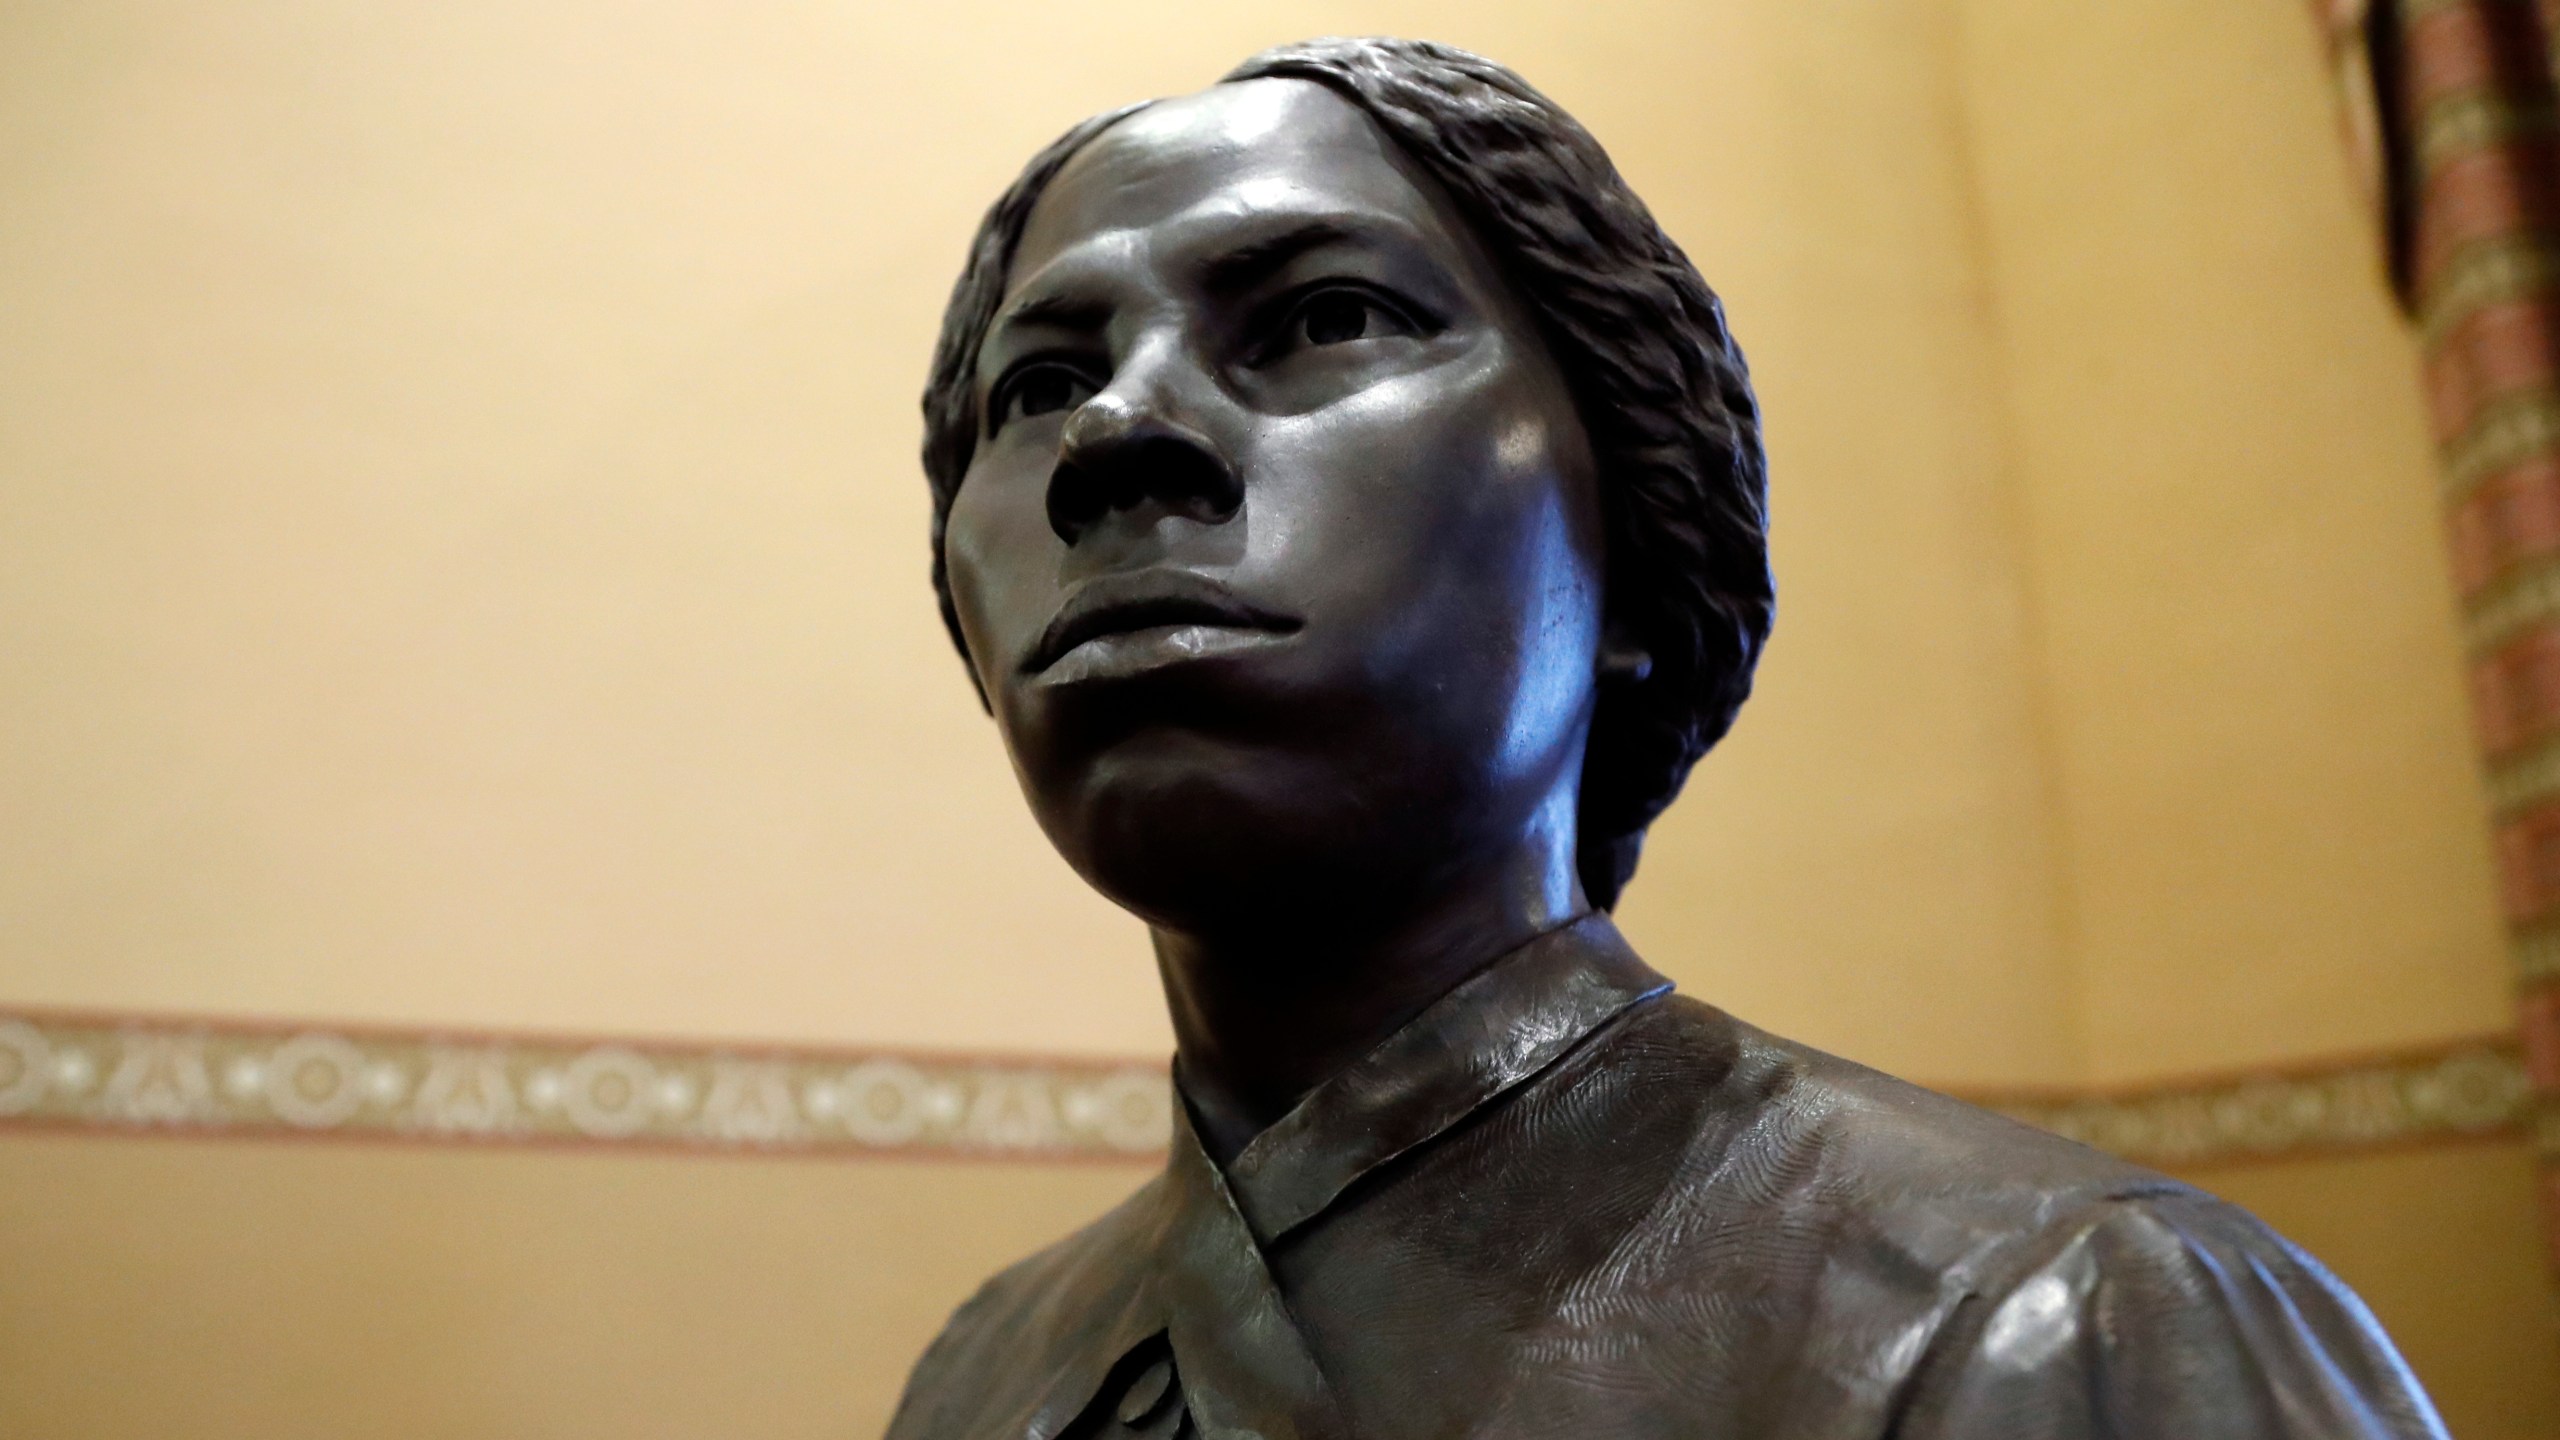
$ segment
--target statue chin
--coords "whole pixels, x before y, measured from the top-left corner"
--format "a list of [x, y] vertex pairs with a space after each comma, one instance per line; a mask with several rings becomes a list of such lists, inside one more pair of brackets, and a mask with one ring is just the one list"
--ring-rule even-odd
[[1044, 830], [1069, 866], [1104, 896], [1157, 928], [1188, 933], [1310, 934], [1392, 907], [1392, 898], [1430, 889], [1432, 873], [1469, 846], [1438, 826], [1382, 824], [1365, 817], [1447, 815], [1451, 807], [1429, 805], [1413, 794], [1379, 796], [1327, 766], [1247, 753], [1197, 737], [1173, 753], [1115, 754], [1098, 761], [1066, 794], [1034, 806]]

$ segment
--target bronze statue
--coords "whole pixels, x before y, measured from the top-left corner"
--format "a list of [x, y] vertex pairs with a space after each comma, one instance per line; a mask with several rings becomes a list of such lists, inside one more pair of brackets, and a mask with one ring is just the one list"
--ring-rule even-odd
[[1080, 875], [1149, 924], [1178, 1040], [1176, 1125], [1168, 1168], [1103, 1220], [989, 1281], [920, 1360], [892, 1440], [1019, 1440], [1136, 1435], [1332, 1440], [1457, 1436], [1964, 1437], [2440, 1436], [2431, 1406], [2364, 1308], [2321, 1267], [2246, 1215], [2189, 1187], [1773, 1036], [1670, 990], [1604, 918], [1635, 868], [1642, 834], [1742, 704], [1773, 610], [1755, 399], [1714, 296], [1580, 126], [1508, 70], [1446, 46], [1332, 39], [1266, 52], [1207, 91], [1090, 119], [1039, 155], [988, 215], [951, 302], [925, 403], [942, 607], [1046, 833]]

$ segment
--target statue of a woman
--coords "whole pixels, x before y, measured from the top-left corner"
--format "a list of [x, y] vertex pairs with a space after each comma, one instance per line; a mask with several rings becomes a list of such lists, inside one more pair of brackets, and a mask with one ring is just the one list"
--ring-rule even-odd
[[925, 405], [943, 609], [1046, 833], [1080, 875], [1149, 924], [1179, 1046], [1168, 1168], [1103, 1220], [989, 1281], [918, 1364], [893, 1440], [1172, 1435], [1308, 1440], [1475, 1436], [1902, 1437], [2416, 1437], [2442, 1434], [2426, 1399], [2363, 1307], [2318, 1265], [2242, 1212], [2183, 1185], [1763, 1032], [1670, 989], [1607, 920], [1649, 824], [1736, 715], [1773, 616], [1755, 399], [1714, 297], [1583, 129], [1515, 74], [1445, 46], [1361, 39], [1273, 50], [1204, 92], [1094, 118], [1043, 152], [989, 213], [951, 302]]

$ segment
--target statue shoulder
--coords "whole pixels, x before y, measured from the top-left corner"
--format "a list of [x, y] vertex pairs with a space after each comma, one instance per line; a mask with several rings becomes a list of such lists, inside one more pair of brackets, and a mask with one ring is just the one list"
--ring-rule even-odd
[[2209, 1440], [2446, 1440], [2442, 1422], [2403, 1360], [2362, 1302], [2316, 1261], [2242, 1209], [2189, 1188], [2103, 1200], [2045, 1231], [1942, 1334], [1921, 1367], [1905, 1432], [1915, 1440], [1987, 1434], [2161, 1434]]
[[1724, 1056], [1694, 1144], [1685, 1203], [1718, 1217], [1721, 1231], [1802, 1236], [1802, 1306], [1838, 1351], [1863, 1355], [1854, 1368], [1909, 1398], [1898, 1434], [1919, 1440], [1985, 1435], [2161, 1434], [2193, 1440], [2441, 1440], [2443, 1430], [2423, 1392], [2361, 1301], [2318, 1263], [2246, 1211], [2167, 1176], [1757, 1029], [1691, 1000], [1652, 1020], [1658, 1046]]
[[1923, 1314], [1945, 1318], [1960, 1298], [1987, 1284], [2023, 1245], [2107, 1201], [2151, 1195], [2198, 1195], [2183, 1183], [2067, 1139], [1751, 1026], [1703, 1003], [1674, 996], [1645, 1019], [1622, 1054], [1653, 1083], [1619, 1086], [1634, 1105], [1682, 1108], [1685, 1151], [1665, 1215], [1678, 1215], [1675, 1233], [1714, 1234], [1740, 1229], [1802, 1236], [1803, 1246], [1774, 1249], [1760, 1263], [1794, 1269], [1793, 1281], [1827, 1294], [1852, 1270], [1858, 1281], [1843, 1291], [1896, 1297], [1890, 1311], [1916, 1323]]
[[1119, 1313], [1137, 1283], [1165, 1181], [1159, 1174], [1099, 1219], [995, 1274], [955, 1310], [914, 1366], [887, 1433], [888, 1440], [926, 1440], [930, 1437], [991, 1433], [990, 1423], [1038, 1402], [1041, 1384], [1090, 1337], [1100, 1319]]
[[1955, 1098], [1754, 1027], [1699, 1001], [1673, 996], [1652, 1023], [1669, 1044], [1722, 1058], [1713, 1066], [1715, 1099], [1699, 1112], [1707, 1126], [1735, 1126], [1737, 1143], [1768, 1148], [1781, 1171], [1819, 1174], [1823, 1194], [1951, 1215], [1979, 1209], [1986, 1223], [2010, 1234], [2105, 1196], [2185, 1187], [2153, 1171]]

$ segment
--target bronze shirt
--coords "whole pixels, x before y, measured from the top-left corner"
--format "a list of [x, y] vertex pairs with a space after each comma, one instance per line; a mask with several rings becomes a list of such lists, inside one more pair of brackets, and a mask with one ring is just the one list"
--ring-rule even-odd
[[889, 1440], [1082, 1440], [1124, 1436], [1326, 1440], [1569, 1435], [1767, 1440], [2025, 1437], [2442, 1437], [2426, 1397], [2359, 1301], [2316, 1263], [2242, 1211], [2177, 1182], [1755, 1029], [1671, 989], [1596, 915], [1541, 937], [1461, 985], [1258, 1137], [1222, 1172], [1178, 1113], [1168, 1168], [1099, 1222], [998, 1275], [960, 1309], [914, 1370]]

